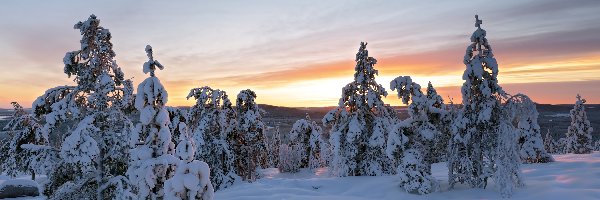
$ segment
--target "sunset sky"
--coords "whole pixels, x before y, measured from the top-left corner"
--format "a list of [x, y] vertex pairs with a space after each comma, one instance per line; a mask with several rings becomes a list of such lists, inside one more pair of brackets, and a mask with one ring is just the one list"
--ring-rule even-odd
[[[155, 59], [165, 65], [165, 70], [156, 72], [169, 93], [169, 106], [193, 105], [194, 101], [184, 99], [190, 89], [206, 85], [227, 91], [232, 98], [241, 90], [249, 88], [256, 91], [258, 103], [293, 107], [336, 106], [343, 86], [353, 80], [354, 58], [361, 41], [367, 41], [369, 53], [378, 60], [379, 77], [375, 79], [387, 89], [393, 77], [409, 75], [424, 87], [430, 80], [446, 100], [449, 96], [460, 102], [461, 76], [465, 67], [461, 62], [471, 34], [474, 30], [474, 15], [479, 14], [500, 68], [499, 82], [510, 94], [525, 93], [538, 103], [572, 104], [578, 92], [591, 103], [600, 103], [600, 3], [596, 0], [559, 1], [553, 0], [491, 1], [222, 1], [38, 1], [20, 0], [0, 3], [0, 96], [0, 108], [8, 108], [11, 101], [18, 101], [26, 107], [31, 107], [31, 102], [49, 88], [61, 85], [74, 85], [73, 81], [64, 74], [62, 60], [66, 52], [79, 49], [80, 33], [72, 27], [76, 22], [86, 20], [93, 12], [101, 21], [101, 25], [111, 31], [117, 62], [128, 78], [133, 77], [135, 86], [148, 76], [142, 73], [142, 64], [147, 60], [144, 49], [147, 44], [153, 45]], [[387, 103], [401, 105], [394, 92], [388, 89]]]

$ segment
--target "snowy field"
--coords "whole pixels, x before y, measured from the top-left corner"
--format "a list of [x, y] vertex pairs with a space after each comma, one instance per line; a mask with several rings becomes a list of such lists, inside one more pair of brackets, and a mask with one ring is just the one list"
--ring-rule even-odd
[[[229, 188], [216, 192], [215, 200], [238, 199], [254, 199], [258, 200], [281, 199], [316, 199], [331, 200], [335, 199], [346, 200], [375, 199], [501, 199], [500, 195], [494, 188], [493, 182], [487, 189], [470, 189], [466, 187], [458, 186], [453, 190], [448, 190], [447, 169], [444, 162], [432, 165], [433, 175], [440, 184], [441, 191], [423, 196], [406, 193], [400, 188], [398, 178], [394, 176], [372, 177], [354, 177], [332, 178], [327, 176], [327, 169], [320, 169], [315, 173], [305, 170], [295, 174], [280, 173], [275, 169], [267, 169], [262, 172], [265, 177], [253, 183], [238, 183]], [[600, 151], [592, 154], [581, 154], [553, 155], [557, 162], [538, 164], [527, 164], [521, 166], [526, 186], [516, 191], [511, 199], [567, 199], [571, 200], [594, 199], [600, 199]]]

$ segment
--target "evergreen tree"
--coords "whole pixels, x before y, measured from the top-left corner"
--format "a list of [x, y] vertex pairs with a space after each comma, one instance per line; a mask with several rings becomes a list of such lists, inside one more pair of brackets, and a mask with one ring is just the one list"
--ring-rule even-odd
[[486, 31], [480, 28], [482, 21], [475, 15], [477, 28], [471, 37], [471, 44], [467, 47], [464, 62], [466, 68], [462, 77], [465, 81], [461, 89], [462, 93], [463, 105], [462, 109], [458, 112], [452, 128], [452, 137], [449, 142], [448, 163], [450, 188], [453, 188], [456, 183], [465, 183], [472, 187], [485, 188], [488, 180], [491, 176], [500, 188], [502, 196], [509, 196], [514, 188], [522, 185], [518, 169], [520, 163], [516, 148], [517, 141], [513, 132], [514, 128], [511, 123], [514, 118], [514, 113], [501, 104], [503, 99], [508, 99], [510, 95], [506, 94], [498, 83], [498, 66], [491, 47], [486, 38]]
[[311, 120], [307, 114], [306, 119], [301, 119], [296, 121], [290, 131], [289, 138], [289, 144], [297, 144], [303, 153], [299, 154], [302, 156], [299, 165], [300, 168], [309, 168], [313, 169], [321, 167], [320, 156], [320, 138], [322, 130], [320, 126], [318, 126], [316, 122]]
[[197, 160], [201, 160], [207, 163], [211, 166], [211, 181], [216, 190], [228, 187], [233, 184], [238, 177], [234, 168], [234, 155], [227, 141], [227, 134], [234, 124], [229, 123], [234, 119], [229, 118], [228, 112], [231, 107], [231, 103], [225, 91], [215, 90], [207, 86], [192, 89], [186, 98], [195, 97], [196, 103], [190, 110], [189, 122], [193, 132], [194, 143], [199, 144], [195, 154]]
[[34, 181], [37, 173], [47, 174], [52, 165], [56, 162], [57, 156], [56, 151], [53, 151], [51, 147], [46, 146], [47, 142], [40, 133], [41, 126], [38, 122], [36, 118], [26, 112], [21, 105], [16, 102], [11, 102], [14, 108], [14, 112], [11, 119], [3, 129], [9, 132], [9, 137], [4, 140], [2, 145], [6, 145], [5, 151], [2, 151], [2, 171], [7, 174], [13, 177], [23, 174], [31, 174]]
[[[37, 116], [44, 116], [45, 123], [41, 130], [41, 134], [47, 141], [52, 134], [55, 146], [60, 146], [60, 161], [53, 167], [53, 171], [49, 175], [49, 183], [45, 185], [45, 195], [52, 199], [73, 199], [95, 197], [99, 199], [116, 197], [122, 191], [126, 193], [130, 188], [128, 180], [123, 176], [127, 170], [128, 146], [125, 142], [129, 137], [132, 124], [127, 117], [126, 113], [131, 106], [133, 91], [131, 81], [124, 79], [124, 74], [114, 60], [115, 53], [112, 49], [113, 45], [110, 40], [112, 36], [108, 29], [101, 27], [96, 16], [92, 15], [86, 21], [75, 24], [74, 28], [79, 30], [82, 36], [80, 50], [67, 52], [63, 60], [65, 65], [64, 72], [70, 77], [75, 75], [76, 86], [61, 86], [47, 90], [45, 94], [37, 98], [32, 106]], [[76, 124], [75, 127], [63, 128], [70, 124]], [[63, 133], [67, 134], [63, 143]]]
[[362, 176], [367, 175], [372, 176], [392, 173], [392, 166], [390, 161], [386, 156], [381, 156], [385, 151], [386, 138], [388, 134], [391, 124], [395, 117], [395, 113], [392, 108], [384, 104], [381, 96], [387, 96], [387, 93], [383, 87], [375, 81], [375, 77], [379, 72], [373, 68], [377, 61], [374, 57], [369, 57], [366, 47], [367, 43], [361, 42], [355, 61], [356, 61], [354, 80], [346, 85], [342, 90], [342, 95], [338, 103], [338, 107], [328, 112], [322, 119], [324, 126], [331, 126], [330, 135], [329, 139], [332, 151], [332, 158], [330, 164], [330, 170], [334, 175], [341, 176]]
[[518, 140], [520, 132], [515, 130], [515, 128], [511, 123], [514, 118], [515, 113], [510, 111], [509, 109], [502, 109], [501, 118], [498, 132], [498, 137], [494, 146], [492, 159], [495, 165], [491, 176], [502, 197], [506, 198], [510, 197], [516, 188], [524, 186], [520, 169], [521, 160], [519, 154], [519, 149]]
[[167, 180], [164, 185], [165, 195], [164, 199], [193, 200], [191, 199], [208, 200], [212, 200], [214, 197], [214, 189], [211, 182], [210, 175], [210, 170], [207, 163], [201, 161], [195, 160], [196, 146], [193, 139], [189, 136], [187, 127], [184, 122], [180, 122], [180, 125], [176, 126], [181, 130], [177, 131], [181, 133], [175, 154], [179, 160], [177, 166], [174, 176]]
[[556, 143], [557, 154], [565, 154], [569, 152], [568, 149], [568, 145], [569, 139], [564, 137], [563, 138], [559, 138]]
[[165, 68], [158, 61], [154, 60], [152, 47], [149, 44], [145, 49], [149, 60], [144, 65], [143, 69], [144, 73], [150, 73], [150, 77], [146, 78], [143, 82], [139, 84], [135, 101], [135, 107], [140, 113], [140, 123], [136, 125], [132, 141], [138, 144], [132, 151], [130, 166], [127, 174], [137, 190], [137, 199], [160, 199], [164, 198], [165, 193], [163, 189], [166, 180], [173, 176], [175, 166], [178, 160], [173, 156], [175, 148], [169, 127], [170, 121], [169, 115], [165, 105], [168, 100], [168, 94], [161, 82], [155, 75], [155, 70]]
[[576, 103], [574, 107], [570, 112], [571, 121], [571, 125], [568, 127], [568, 131], [566, 135], [567, 141], [566, 153], [570, 153], [581, 154], [586, 154], [591, 153], [593, 149], [592, 144], [592, 135], [593, 129], [587, 117], [587, 112], [586, 114], [584, 103], [586, 103], [586, 100], [581, 98], [581, 97], [578, 93]]
[[247, 89], [248, 90], [243, 90], [238, 94], [236, 102], [237, 116], [237, 135], [240, 148], [236, 154], [237, 160], [238, 173], [244, 180], [253, 181], [257, 179], [257, 173], [256, 168], [267, 168], [267, 150], [265, 140], [265, 135], [264, 130], [265, 128], [259, 108], [255, 101], [256, 95], [254, 91]]
[[433, 141], [433, 148], [431, 152], [431, 163], [441, 162], [446, 161], [447, 153], [448, 142], [451, 136], [451, 126], [454, 118], [456, 114], [456, 109], [452, 102], [450, 105], [445, 105], [444, 101], [430, 82], [428, 84], [426, 96], [427, 100], [427, 105], [428, 109], [426, 109], [428, 118], [430, 123], [436, 127], [437, 131]]
[[269, 141], [269, 148], [270, 146], [269, 153], [270, 167], [278, 167], [279, 165], [279, 148], [281, 144], [281, 137], [279, 125], [276, 125], [274, 129], [271, 137], [272, 137]]
[[[432, 148], [434, 137], [440, 134], [436, 127], [430, 121], [429, 117], [433, 112], [440, 113], [441, 109], [431, 101], [421, 91], [421, 86], [413, 81], [410, 76], [401, 76], [394, 79], [390, 84], [390, 89], [398, 91], [398, 97], [406, 104], [411, 101], [408, 108], [409, 118], [399, 123], [394, 129], [390, 136], [397, 139], [389, 140], [387, 148], [389, 158], [397, 158], [393, 152], [401, 153], [400, 160], [396, 160], [397, 166], [397, 172], [401, 179], [400, 185], [407, 191], [411, 193], [425, 194], [433, 192], [437, 189], [438, 185], [435, 179], [431, 175], [431, 165], [433, 161]], [[399, 139], [403, 139], [398, 143], [395, 142]]]
[[544, 139], [544, 147], [547, 151], [549, 153], [558, 153], [558, 148], [556, 142], [553, 138], [552, 134], [551, 134], [549, 129], [548, 128], [547, 133]]
[[522, 162], [527, 163], [542, 163], [551, 162], [554, 160], [546, 151], [543, 144], [539, 125], [537, 121], [539, 115], [537, 111], [535, 103], [527, 96], [523, 94], [517, 94], [507, 100], [507, 106], [514, 112], [515, 120], [517, 121], [518, 141], [518, 146], [519, 152]]

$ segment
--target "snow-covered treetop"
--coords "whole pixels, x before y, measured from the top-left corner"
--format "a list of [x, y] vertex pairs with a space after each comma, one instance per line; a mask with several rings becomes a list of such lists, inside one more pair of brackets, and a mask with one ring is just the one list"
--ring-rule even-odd
[[373, 67], [377, 62], [376, 58], [370, 57], [369, 58], [368, 52], [367, 48], [366, 50], [367, 43], [363, 42], [361, 42], [359, 49], [356, 55], [355, 61], [357, 62], [355, 69], [355, 72], [354, 77], [356, 82], [363, 84], [368, 84], [370, 80], [374, 80], [375, 75], [378, 75], [378, 71], [373, 68], [375, 67]]
[[[339, 101], [338, 107], [348, 107], [350, 111], [363, 110], [371, 111], [374, 108], [379, 108], [384, 107], [384, 103], [381, 98], [383, 96], [387, 96], [386, 90], [379, 84], [375, 80], [375, 76], [378, 75], [378, 71], [373, 67], [378, 61], [374, 58], [369, 56], [366, 47], [367, 43], [361, 42], [359, 49], [356, 55], [356, 64], [355, 68], [354, 81], [346, 85], [342, 90], [342, 96]], [[374, 109], [380, 112], [387, 112], [386, 109]]]
[[16, 118], [27, 114], [24, 109], [19, 103], [15, 102], [11, 102], [11, 105], [13, 105], [14, 111], [13, 115], [11, 116], [14, 118]]
[[571, 121], [571, 126], [568, 128], [571, 129], [571, 127], [586, 129], [580, 132], [586, 132], [587, 134], [589, 128], [590, 137], [591, 137], [591, 133], [593, 129], [591, 126], [586, 114], [584, 103], [586, 103], [586, 100], [582, 98], [578, 93], [576, 97], [578, 99], [577, 100], [574, 106], [574, 108], [570, 111]]
[[[472, 47], [471, 52], [472, 54], [473, 52], [474, 51], [478, 51], [478, 56], [482, 57], [485, 56], [493, 57], [491, 46], [489, 44], [486, 38], [486, 32], [485, 30], [481, 28], [481, 24], [483, 24], [482, 20], [478, 19], [478, 15], [475, 15], [476, 22], [474, 26], [478, 29], [474, 31], [471, 37], [471, 42], [473, 42], [473, 44], [469, 47]], [[471, 54], [471, 56], [469, 58], [473, 56]], [[466, 56], [465, 59], [466, 61]]]
[[208, 86], [203, 86], [205, 87], [191, 89], [187, 97], [186, 98], [194, 97], [197, 101], [195, 106], [204, 107], [209, 107], [218, 108], [222, 106], [231, 106], [231, 103], [226, 92], [218, 89], [213, 89]]
[[537, 119], [538, 115], [538, 114], [535, 103], [528, 96], [524, 94], [519, 93], [513, 96], [512, 96], [507, 100], [505, 105], [510, 115], [510, 118], [514, 118], [516, 117], [521, 119], [525, 119], [529, 118], [533, 120], [533, 119]]
[[429, 81], [428, 87], [428, 91], [427, 95], [424, 95], [421, 90], [421, 86], [417, 83], [412, 81], [411, 76], [399, 76], [390, 82], [390, 87], [392, 91], [397, 90], [398, 96], [404, 104], [410, 104], [407, 102], [411, 101], [409, 108], [409, 115], [415, 120], [419, 119], [424, 120], [428, 118], [428, 113], [440, 113], [440, 114], [445, 112], [442, 107], [443, 100], [441, 98], [437, 93]]
[[135, 106], [139, 111], [143, 110], [145, 106], [162, 107], [167, 103], [168, 99], [168, 94], [166, 90], [158, 78], [154, 75], [154, 71], [155, 67], [163, 68], [163, 66], [154, 61], [152, 55], [152, 50], [149, 44], [146, 47], [146, 51], [150, 60], [144, 64], [143, 72], [147, 73], [146, 69], [147, 70], [151, 70], [151, 76], [147, 78], [141, 83], [139, 85], [137, 90], [138, 94], [136, 95]]
[[259, 111], [258, 106], [255, 102], [255, 98], [257, 97], [255, 92], [249, 89], [246, 89], [246, 90], [239, 91], [241, 92], [237, 95], [236, 108], [242, 112], [238, 112], [241, 113], [245, 112], [249, 110], [254, 110]]
[[438, 94], [436, 90], [433, 86], [431, 82], [428, 82], [427, 93], [426, 92], [427, 99], [435, 101], [434, 102], [433, 107], [440, 108], [442, 108], [442, 106], [444, 102], [443, 98]]
[[156, 69], [157, 68], [161, 70], [165, 68], [164, 67], [159, 61], [155, 60], [154, 61], [152, 47], [149, 45], [147, 45], [145, 49], [146, 52], [149, 59], [148, 61], [144, 63], [143, 67], [143, 71], [145, 74], [149, 72], [152, 77], [155, 75], [154, 72]]
[[585, 102], [586, 104], [586, 99], [584, 99], [579, 95], [581, 94], [577, 94], [576, 99], [577, 97], [576, 106], [580, 106], [584, 104]]
[[112, 48], [111, 37], [109, 30], [99, 26], [100, 22], [95, 15], [91, 15], [86, 21], [75, 24], [74, 28], [79, 30], [82, 36], [80, 49], [72, 52], [67, 52], [63, 59], [64, 65], [64, 71], [70, 78], [73, 74], [75, 77], [76, 86], [60, 86], [47, 90], [44, 95], [39, 97], [33, 102], [32, 107], [37, 116], [45, 115], [46, 123], [43, 130], [46, 135], [58, 122], [70, 118], [80, 118], [84, 116], [100, 113], [105, 113], [111, 109], [122, 110], [131, 105], [133, 93], [132, 85], [129, 80], [123, 79], [124, 75], [121, 69], [116, 63], [114, 59], [115, 53]]
[[316, 122], [310, 120], [310, 118], [307, 114], [307, 119], [300, 119], [295, 122], [292, 127], [289, 134], [289, 139], [292, 143], [299, 142], [303, 142], [304, 138], [307, 137], [306, 133], [310, 133], [311, 132], [316, 131], [320, 132], [320, 128], [316, 123]]
[[91, 15], [86, 21], [81, 22], [81, 21], [74, 25], [74, 29], [79, 29], [81, 34], [83, 37], [80, 41], [81, 49], [79, 50], [66, 53], [63, 61], [65, 65], [64, 71], [69, 77], [72, 75], [76, 75], [75, 80], [83, 91], [88, 91], [93, 90], [99, 77], [103, 75], [110, 77], [118, 87], [124, 81], [124, 74], [113, 58], [117, 55], [115, 53], [112, 49], [113, 45], [110, 41], [111, 37], [111, 33], [100, 25], [100, 21], [95, 15]]
[[402, 99], [403, 103], [408, 105], [408, 102], [412, 100], [412, 102], [409, 107], [409, 115], [413, 118], [421, 118], [426, 119], [426, 115], [429, 108], [427, 97], [423, 94], [421, 90], [421, 86], [417, 83], [413, 82], [410, 76], [399, 76], [390, 82], [390, 87], [392, 91], [397, 90], [399, 99]]
[[499, 71], [497, 62], [493, 55], [491, 46], [486, 38], [486, 31], [481, 28], [482, 20], [480, 20], [476, 14], [476, 21], [475, 25], [477, 28], [473, 33], [471, 37], [471, 44], [467, 47], [463, 62], [467, 67], [463, 74], [463, 80], [467, 80], [463, 86], [463, 103], [467, 105], [469, 100], [473, 96], [470, 91], [464, 91], [470, 88], [474, 84], [481, 84], [477, 90], [481, 90], [485, 96], [490, 96], [497, 93], [501, 95], [505, 96], [504, 92], [498, 84], [497, 76]]
[[[191, 89], [187, 97], [186, 98], [188, 99], [192, 97], [196, 100], [196, 104], [189, 109], [188, 116], [188, 120], [192, 128], [195, 128], [203, 113], [208, 111], [209, 112], [217, 110], [227, 109], [233, 112], [232, 104], [228, 97], [227, 92], [217, 89], [213, 89], [207, 86], [203, 86], [205, 87]], [[216, 112], [213, 114], [217, 114]]]
[[418, 97], [422, 96], [421, 87], [418, 83], [413, 83], [411, 77], [409, 76], [399, 76], [390, 82], [390, 87], [392, 91], [393, 91], [397, 89], [398, 94], [398, 98], [402, 99], [402, 103], [406, 104], [410, 101], [412, 96]]

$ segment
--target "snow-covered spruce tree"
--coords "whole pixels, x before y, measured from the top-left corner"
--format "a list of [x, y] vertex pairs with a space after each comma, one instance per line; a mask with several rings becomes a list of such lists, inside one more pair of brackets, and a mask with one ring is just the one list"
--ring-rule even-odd
[[177, 166], [174, 176], [167, 180], [164, 185], [165, 197], [164, 199], [183, 200], [190, 200], [194, 199], [205, 200], [212, 200], [214, 197], [214, 189], [211, 183], [209, 167], [207, 163], [201, 161], [195, 160], [196, 146], [193, 139], [189, 136], [187, 127], [184, 122], [180, 122], [179, 128], [180, 136], [175, 154], [179, 160]]
[[518, 140], [518, 148], [521, 159], [523, 163], [541, 163], [552, 162], [554, 159], [546, 152], [541, 135], [539, 125], [537, 121], [539, 115], [537, 111], [535, 103], [527, 96], [523, 94], [517, 94], [508, 99], [505, 105], [514, 112], [515, 112], [514, 117], [517, 122]]
[[277, 125], [273, 130], [271, 138], [269, 141], [269, 155], [270, 167], [275, 167], [279, 166], [279, 148], [281, 144], [281, 137], [279, 125]]
[[204, 87], [191, 89], [187, 98], [193, 97], [196, 101], [195, 105], [191, 107], [188, 118], [191, 129], [192, 127], [194, 141], [198, 146], [195, 154], [197, 160], [201, 160], [207, 163], [211, 168], [211, 181], [216, 190], [226, 188], [234, 183], [238, 176], [235, 171], [234, 164], [235, 157], [227, 141], [227, 135], [231, 130], [235, 124], [229, 123], [233, 120], [229, 114], [231, 103], [225, 91], [223, 91], [206, 86]]
[[253, 181], [257, 179], [257, 173], [256, 169], [259, 167], [264, 168], [268, 167], [267, 162], [268, 158], [264, 132], [265, 128], [259, 108], [255, 101], [256, 95], [254, 91], [247, 89], [241, 91], [237, 96], [236, 104], [237, 114], [237, 132], [238, 142], [240, 146], [239, 152], [236, 152], [237, 161], [238, 173], [244, 180]]
[[173, 176], [175, 166], [179, 160], [173, 154], [175, 149], [175, 145], [172, 141], [172, 135], [169, 128], [170, 120], [168, 112], [165, 105], [168, 100], [168, 94], [161, 82], [155, 75], [155, 70], [165, 68], [158, 61], [154, 60], [152, 47], [148, 44], [145, 49], [149, 60], [143, 64], [143, 73], [150, 73], [150, 76], [138, 85], [137, 93], [135, 101], [135, 107], [140, 113], [140, 122], [136, 125], [134, 133], [131, 139], [131, 143], [136, 143], [136, 147], [131, 150], [131, 160], [127, 174], [134, 185], [137, 193], [137, 199], [160, 199], [164, 198], [164, 184], [166, 180]]
[[306, 119], [301, 119], [296, 121], [293, 125], [292, 129], [290, 130], [288, 144], [295, 144], [299, 145], [302, 150], [302, 157], [299, 164], [299, 168], [306, 168], [315, 169], [321, 167], [320, 156], [319, 158], [320, 150], [320, 138], [322, 130], [320, 126], [318, 126], [316, 122], [311, 120], [307, 114]]
[[[127, 169], [128, 149], [130, 148], [126, 142], [132, 125], [126, 114], [127, 108], [131, 107], [131, 101], [133, 89], [130, 80], [124, 80], [124, 74], [114, 60], [115, 53], [112, 49], [111, 34], [108, 29], [101, 27], [96, 16], [92, 15], [86, 21], [75, 24], [74, 28], [79, 30], [82, 36], [80, 50], [67, 52], [63, 60], [65, 65], [64, 72], [70, 77], [75, 75], [76, 86], [61, 86], [47, 90], [45, 94], [37, 98], [32, 105], [37, 116], [44, 116], [45, 123], [41, 130], [42, 136], [52, 144], [60, 148], [60, 161], [54, 165], [44, 192], [50, 199], [74, 199], [95, 197], [99, 199], [112, 198], [125, 195], [130, 187], [128, 180], [123, 176]], [[72, 123], [76, 127], [69, 127]]]
[[548, 128], [546, 135], [544, 139], [544, 149], [549, 153], [558, 153], [558, 148], [556, 142], [553, 137], [549, 129]]
[[[397, 172], [401, 180], [400, 186], [410, 193], [423, 194], [427, 194], [435, 191], [438, 187], [436, 180], [431, 176], [432, 150], [433, 140], [435, 136], [440, 134], [436, 127], [430, 121], [429, 117], [431, 113], [441, 113], [444, 111], [435, 105], [434, 101], [430, 101], [421, 91], [421, 86], [413, 81], [410, 76], [399, 76], [389, 83], [391, 90], [397, 90], [399, 99], [400, 97], [405, 105], [410, 101], [408, 112], [410, 117], [397, 124], [393, 129], [388, 138], [387, 149], [388, 156], [393, 159], [399, 159], [394, 161], [397, 163]], [[398, 158], [398, 154], [402, 155]]]
[[330, 135], [330, 143], [332, 151], [332, 159], [330, 163], [330, 170], [333, 175], [342, 176], [372, 176], [393, 173], [391, 162], [386, 156], [382, 156], [385, 151], [386, 140], [392, 121], [395, 117], [395, 113], [392, 108], [384, 104], [381, 96], [387, 96], [386, 89], [375, 81], [375, 77], [379, 72], [373, 68], [377, 61], [375, 58], [368, 56], [367, 43], [361, 42], [355, 61], [356, 61], [354, 80], [346, 85], [342, 90], [342, 95], [338, 103], [338, 107], [328, 112], [322, 119], [324, 126], [331, 126]]
[[[9, 133], [8, 137], [3, 140], [7, 148], [2, 153], [3, 160], [1, 166], [4, 173], [13, 177], [23, 174], [30, 174], [35, 181], [36, 174], [47, 174], [48, 170], [57, 158], [57, 153], [47, 146], [47, 142], [41, 134], [40, 130], [41, 126], [38, 122], [36, 118], [26, 112], [21, 105], [16, 102], [11, 102], [14, 108], [14, 112], [11, 119], [4, 128]], [[51, 155], [45, 155], [49, 153]]]
[[506, 198], [510, 197], [516, 188], [524, 186], [524, 184], [520, 170], [521, 159], [519, 155], [519, 144], [518, 142], [520, 133], [511, 123], [520, 112], [507, 108], [501, 109], [500, 125], [497, 131], [498, 137], [492, 153], [493, 155], [492, 160], [495, 165], [491, 177], [493, 178], [494, 182], [502, 197]]
[[[448, 162], [450, 188], [453, 188], [456, 183], [464, 183], [472, 187], [485, 188], [489, 177], [510, 177], [519, 172], [506, 166], [512, 164], [519, 166], [519, 162], [515, 163], [510, 163], [517, 154], [511, 155], [517, 151], [510, 151], [512, 143], [507, 142], [514, 133], [509, 133], [515, 129], [510, 122], [513, 116], [502, 104], [502, 99], [506, 99], [510, 96], [505, 93], [498, 83], [498, 66], [491, 47], [486, 38], [486, 32], [480, 26], [483, 22], [475, 15], [477, 29], [471, 36], [471, 44], [467, 47], [464, 62], [466, 69], [463, 74], [464, 83], [461, 89], [462, 93], [463, 107], [458, 113], [452, 128], [453, 132], [452, 138], [449, 142]], [[501, 178], [495, 180], [498, 186], [508, 186], [521, 185], [517, 183], [501, 183], [497, 181], [515, 181], [516, 179]], [[507, 196], [510, 191], [505, 188], [501, 188], [503, 195]], [[501, 166], [502, 170], [498, 171]]]
[[434, 125], [438, 131], [434, 137], [433, 146], [431, 153], [430, 162], [433, 163], [446, 161], [447, 153], [448, 142], [451, 136], [451, 126], [454, 118], [456, 114], [456, 110], [455, 106], [451, 103], [450, 105], [445, 105], [443, 99], [437, 92], [433, 86], [430, 81], [428, 84], [426, 96], [429, 109], [426, 109], [428, 118], [430, 123]]
[[569, 142], [568, 138], [564, 137], [563, 138], [559, 138], [556, 142], [556, 153], [559, 154], [564, 154], [568, 153], [568, 142]]
[[581, 98], [579, 94], [576, 96], [577, 100], [574, 108], [570, 112], [571, 121], [571, 125], [568, 127], [568, 131], [566, 135], [567, 141], [567, 151], [566, 153], [585, 154], [591, 153], [593, 149], [592, 142], [592, 135], [593, 129], [587, 117], [587, 112], [586, 114], [584, 103], [586, 103], [586, 100]]
[[597, 140], [594, 144], [594, 150], [596, 151], [600, 151], [600, 140]]

